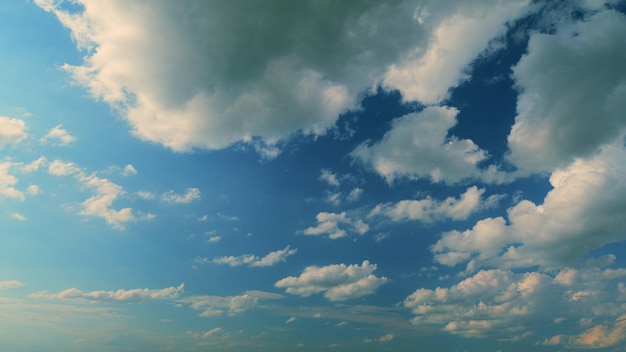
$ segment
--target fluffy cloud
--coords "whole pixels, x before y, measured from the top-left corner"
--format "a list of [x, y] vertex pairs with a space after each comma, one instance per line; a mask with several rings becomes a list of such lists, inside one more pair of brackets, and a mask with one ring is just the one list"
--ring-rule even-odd
[[169, 191], [163, 194], [162, 197], [163, 200], [169, 203], [184, 204], [190, 203], [193, 201], [200, 199], [201, 191], [197, 188], [188, 188], [185, 194], [178, 194], [173, 191]]
[[626, 58], [626, 16], [608, 9], [576, 22], [562, 24], [554, 34], [533, 34], [530, 39], [527, 52], [513, 69], [513, 75], [520, 93], [517, 104], [517, 116], [508, 139], [510, 151], [509, 159], [520, 168], [527, 171], [548, 170], [570, 163], [574, 158], [587, 156], [602, 144], [609, 143], [624, 132], [626, 124], [626, 71], [622, 66]]
[[429, 197], [421, 200], [404, 200], [394, 203], [379, 204], [370, 212], [369, 216], [383, 215], [394, 221], [411, 220], [421, 221], [427, 223], [444, 219], [461, 220], [467, 219], [472, 213], [485, 207], [489, 207], [494, 205], [501, 196], [493, 195], [484, 200], [481, 198], [485, 190], [472, 186], [467, 189], [458, 199], [450, 197], [442, 201], [438, 201], [434, 200]]
[[17, 280], [3, 280], [5, 281], [0, 281], [0, 289], [4, 289], [17, 288], [22, 287], [24, 284], [21, 282]]
[[200, 316], [205, 317], [209, 317], [222, 316], [226, 310], [231, 315], [241, 313], [257, 305], [261, 300], [276, 299], [280, 299], [284, 297], [278, 294], [260, 291], [248, 291], [240, 295], [232, 296], [210, 296], [206, 295], [200, 296], [194, 296], [178, 299], [177, 302], [189, 305], [192, 309], [201, 311]]
[[330, 186], [339, 187], [341, 183], [338, 179], [336, 174], [331, 172], [331, 171], [326, 169], [322, 169], [321, 172], [319, 179], [329, 184]]
[[184, 284], [175, 287], [171, 287], [160, 289], [133, 289], [129, 290], [121, 289], [114, 291], [98, 291], [84, 292], [75, 288], [66, 289], [58, 293], [50, 293], [46, 291], [42, 291], [30, 294], [28, 296], [35, 299], [60, 299], [67, 300], [74, 299], [90, 301], [117, 301], [140, 302], [155, 300], [169, 300], [176, 299], [183, 292]]
[[377, 288], [386, 283], [388, 279], [384, 277], [378, 277], [371, 273], [376, 270], [377, 266], [368, 262], [370, 261], [364, 261], [361, 265], [356, 264], [347, 266], [343, 264], [330, 265], [321, 267], [315, 266], [306, 267], [299, 277], [290, 276], [282, 279], [276, 282], [275, 286], [281, 288], [285, 288], [287, 293], [294, 294], [305, 297], [322, 292], [326, 298], [332, 301], [340, 301], [357, 298], [367, 295], [373, 294]]
[[[199, 264], [209, 263], [220, 264], [226, 264], [232, 267], [244, 265], [247, 265], [251, 267], [263, 267], [272, 266], [280, 262], [285, 262], [288, 257], [296, 253], [298, 249], [291, 249], [289, 245], [283, 249], [271, 252], [262, 258], [255, 255], [227, 256], [215, 258], [212, 261], [207, 258], [201, 258], [199, 257], [194, 259], [194, 263]], [[211, 237], [208, 242], [215, 242], [219, 241], [220, 237], [217, 237], [217, 240], [212, 240], [216, 237]]]
[[469, 177], [481, 176], [486, 179], [492, 178], [496, 175], [494, 169], [483, 171], [478, 168], [478, 164], [487, 158], [486, 152], [481, 149], [471, 140], [448, 137], [448, 130], [456, 124], [457, 109], [450, 107], [429, 107], [418, 113], [412, 113], [394, 120], [391, 128], [380, 141], [374, 143], [366, 142], [357, 147], [351, 154], [352, 157], [372, 166], [376, 172], [390, 182], [397, 178], [405, 177], [410, 179], [423, 178], [428, 178], [435, 182], [455, 183]]
[[434, 103], [444, 98], [449, 87], [454, 86], [465, 77], [463, 71], [487, 46], [491, 39], [503, 33], [506, 23], [522, 14], [526, 0], [514, 1], [488, 0], [466, 4], [462, 1], [430, 2], [416, 0], [343, 2], [327, 1], [251, 3], [247, 1], [213, 2], [190, 0], [183, 5], [163, 0], [106, 1], [82, 0], [77, 2], [83, 7], [77, 14], [64, 10], [63, 1], [35, 0], [40, 7], [55, 14], [61, 23], [69, 28], [77, 44], [86, 54], [83, 64], [63, 66], [77, 82], [87, 87], [92, 95], [116, 108], [131, 125], [133, 133], [141, 139], [156, 142], [176, 150], [196, 148], [219, 149], [240, 141], [253, 143], [257, 150], [270, 157], [277, 154], [276, 143], [297, 131], [307, 134], [321, 135], [332, 127], [341, 113], [358, 107], [360, 94], [382, 82], [386, 88], [401, 90], [406, 99]]
[[437, 262], [448, 265], [454, 265], [465, 262], [471, 258], [470, 266], [479, 265], [506, 267], [526, 267], [538, 265], [546, 268], [570, 263], [595, 248], [599, 248], [608, 243], [623, 240], [626, 232], [626, 219], [623, 215], [626, 208], [626, 180], [623, 176], [626, 172], [626, 151], [621, 142], [603, 147], [588, 159], [578, 159], [568, 166], [553, 172], [550, 178], [550, 182], [553, 188], [546, 196], [542, 204], [538, 205], [524, 199], [508, 210], [508, 221], [501, 217], [481, 220], [471, 229], [462, 232], [454, 231], [444, 233], [441, 238], [432, 248]]
[[41, 143], [46, 143], [51, 140], [57, 140], [56, 145], [67, 145], [72, 143], [77, 139], [71, 135], [64, 129], [63, 129], [61, 124], [49, 130], [47, 134], [40, 139]]
[[16, 220], [21, 221], [26, 221], [26, 217], [19, 213], [15, 212], [11, 214], [10, 213], [10, 217]]
[[11, 118], [3, 116], [0, 116], [0, 149], [7, 145], [11, 144], [15, 144], [21, 141], [27, 137], [26, 129], [26, 125], [24, 121], [19, 119]]
[[14, 198], [20, 200], [24, 200], [23, 192], [20, 191], [14, 187], [18, 182], [18, 179], [13, 175], [9, 174], [9, 170], [13, 167], [13, 163], [9, 161], [5, 161], [0, 163], [0, 196], [3, 197]]
[[331, 239], [336, 239], [348, 236], [346, 230], [341, 228], [339, 224], [347, 226], [350, 231], [355, 232], [362, 235], [369, 230], [369, 226], [360, 219], [358, 218], [351, 218], [346, 212], [336, 213], [321, 212], [317, 214], [316, 219], [318, 223], [316, 227], [310, 227], [301, 231], [302, 234], [315, 236], [320, 235], [327, 235]]

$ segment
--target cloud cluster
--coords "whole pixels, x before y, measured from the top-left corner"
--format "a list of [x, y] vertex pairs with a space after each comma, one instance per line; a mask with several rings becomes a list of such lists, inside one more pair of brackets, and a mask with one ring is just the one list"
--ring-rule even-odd
[[296, 277], [291, 276], [282, 279], [276, 282], [275, 287], [284, 288], [287, 293], [294, 294], [305, 297], [322, 292], [326, 298], [332, 301], [340, 301], [357, 298], [372, 294], [382, 285], [389, 280], [385, 277], [378, 277], [373, 274], [377, 267], [375, 264], [371, 264], [366, 260], [360, 265], [356, 264], [352, 265], [339, 264], [324, 266], [323, 267], [313, 266], [306, 267], [300, 276]]
[[532, 34], [526, 53], [513, 69], [513, 76], [519, 91], [516, 120], [507, 141], [510, 149], [509, 159], [522, 170], [530, 172], [548, 170], [566, 165], [578, 157], [586, 157], [603, 144], [610, 143], [625, 132], [626, 124], [626, 73], [622, 64], [626, 59], [626, 15], [612, 10], [605, 10], [573, 23], [562, 24], [554, 34]]
[[33, 293], [27, 296], [34, 299], [56, 299], [69, 300], [74, 299], [90, 301], [117, 301], [140, 302], [155, 300], [172, 300], [178, 298], [184, 288], [184, 283], [176, 287], [169, 287], [161, 289], [130, 289], [132, 290], [119, 289], [115, 291], [98, 291], [84, 292], [75, 288], [70, 288], [57, 293], [50, 293], [46, 291], [42, 291]]
[[[293, 249], [288, 246], [283, 249], [271, 252], [262, 258], [255, 255], [228, 256], [218, 257], [211, 260], [207, 258], [202, 258], [198, 257], [194, 259], [194, 263], [199, 264], [209, 263], [220, 264], [226, 264], [232, 267], [244, 265], [252, 267], [263, 267], [272, 266], [280, 262], [285, 262], [288, 257], [296, 253], [297, 249]], [[217, 237], [212, 237], [208, 240], [211, 242], [216, 242], [216, 240], [211, 240]]]
[[591, 250], [612, 242], [623, 240], [626, 233], [626, 219], [623, 215], [626, 208], [626, 180], [623, 176], [626, 172], [626, 151], [621, 142], [605, 146], [598, 152], [586, 159], [578, 159], [565, 168], [554, 171], [549, 179], [553, 188], [546, 196], [542, 204], [538, 205], [524, 199], [508, 210], [508, 221], [501, 217], [484, 219], [476, 223], [474, 227], [463, 232], [455, 231], [444, 233], [441, 238], [431, 249], [435, 255], [435, 261], [447, 265], [454, 265], [469, 261], [470, 266], [524, 267], [539, 266], [548, 268], [571, 263]]
[[346, 237], [348, 233], [344, 228], [347, 227], [349, 231], [357, 233], [361, 235], [365, 233], [369, 230], [369, 226], [358, 217], [352, 218], [345, 212], [337, 213], [319, 212], [316, 217], [318, 224], [313, 227], [309, 227], [301, 231], [302, 234], [311, 236], [326, 235], [331, 239], [336, 239]]
[[211, 296], [207, 295], [199, 296], [192, 296], [178, 299], [177, 302], [189, 305], [192, 309], [201, 311], [200, 316], [205, 317], [211, 317], [222, 316], [226, 310], [230, 316], [241, 313], [257, 305], [261, 300], [276, 299], [280, 299], [284, 297], [278, 294], [260, 291], [247, 291], [240, 295], [232, 296]]
[[385, 203], [377, 205], [370, 211], [369, 216], [383, 215], [394, 221], [412, 220], [427, 223], [449, 219], [454, 220], [462, 220], [466, 219], [473, 213], [481, 209], [494, 207], [502, 196], [498, 195], [493, 195], [484, 200], [482, 197], [486, 189], [478, 189], [475, 185], [468, 188], [459, 198], [449, 197], [442, 201], [433, 200], [429, 197], [419, 200], [404, 200], [394, 203]]
[[296, 132], [318, 135], [333, 127], [341, 113], [358, 108], [361, 94], [380, 84], [389, 89], [398, 89], [406, 100], [436, 103], [445, 98], [448, 90], [466, 77], [465, 68], [488, 47], [491, 40], [505, 32], [507, 23], [522, 15], [527, 1], [482, 0], [468, 4], [462, 1], [430, 2], [417, 0], [341, 2], [332, 1], [268, 2], [230, 1], [225, 3], [190, 0], [183, 5], [163, 0], [106, 1], [80, 0], [81, 10], [70, 13], [63, 5], [63, 1], [35, 0], [41, 8], [54, 14], [70, 31], [79, 48], [85, 51], [85, 59], [81, 65], [63, 65], [75, 81], [88, 88], [93, 97], [112, 105], [129, 122], [136, 137], [182, 151], [194, 148], [221, 149], [240, 141], [253, 143], [257, 149], [269, 156], [277, 155], [276, 143]]

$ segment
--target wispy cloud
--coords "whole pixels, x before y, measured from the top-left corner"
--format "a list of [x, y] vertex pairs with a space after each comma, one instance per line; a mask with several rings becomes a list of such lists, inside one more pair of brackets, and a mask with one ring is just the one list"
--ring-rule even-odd
[[200, 199], [201, 191], [197, 188], [188, 188], [185, 194], [177, 194], [172, 190], [165, 193], [161, 197], [165, 202], [179, 204], [185, 204], [190, 203], [196, 200]]
[[68, 145], [76, 141], [76, 137], [70, 135], [68, 131], [63, 128], [61, 124], [60, 124], [49, 130], [47, 134], [43, 136], [40, 140], [40, 142], [45, 144], [52, 140], [54, 145], [59, 145], [63, 146]]
[[75, 288], [70, 288], [57, 293], [50, 293], [46, 291], [42, 291], [29, 294], [28, 297], [35, 299], [50, 299], [71, 300], [100, 301], [104, 302], [113, 301], [141, 302], [155, 300], [172, 300], [178, 298], [184, 288], [184, 283], [176, 287], [173, 286], [161, 289], [147, 289], [149, 288], [127, 290], [123, 289], [119, 289], [114, 291], [98, 291], [84, 292]]
[[[199, 264], [211, 263], [216, 264], [226, 264], [232, 267], [244, 265], [247, 265], [251, 267], [266, 267], [275, 265], [280, 262], [285, 262], [288, 257], [296, 253], [298, 249], [293, 249], [288, 246], [283, 249], [271, 252], [264, 257], [260, 257], [251, 254], [236, 256], [225, 256], [212, 259], [198, 257], [194, 259], [194, 263]], [[218, 236], [218, 240], [210, 242], [215, 242], [219, 240]]]

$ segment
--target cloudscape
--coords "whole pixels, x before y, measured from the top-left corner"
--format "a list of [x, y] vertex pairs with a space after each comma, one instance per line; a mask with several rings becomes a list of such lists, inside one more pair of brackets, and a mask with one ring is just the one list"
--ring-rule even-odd
[[384, 0], [337, 1], [333, 0], [19, 0], [0, 3], [0, 327], [0, 351], [479, 351], [626, 351], [626, 0]]

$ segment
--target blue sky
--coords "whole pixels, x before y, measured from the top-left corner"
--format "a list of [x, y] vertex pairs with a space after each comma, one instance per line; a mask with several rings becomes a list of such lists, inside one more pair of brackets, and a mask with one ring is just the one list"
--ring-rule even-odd
[[626, 351], [626, 151], [626, 2], [596, 0], [564, 1], [497, 0], [465, 1], [316, 1], [14, 0], [0, 3], [0, 304], [0, 350], [5, 351], [354, 351], [413, 351], [417, 347], [437, 351], [560, 351], [576, 349]]

